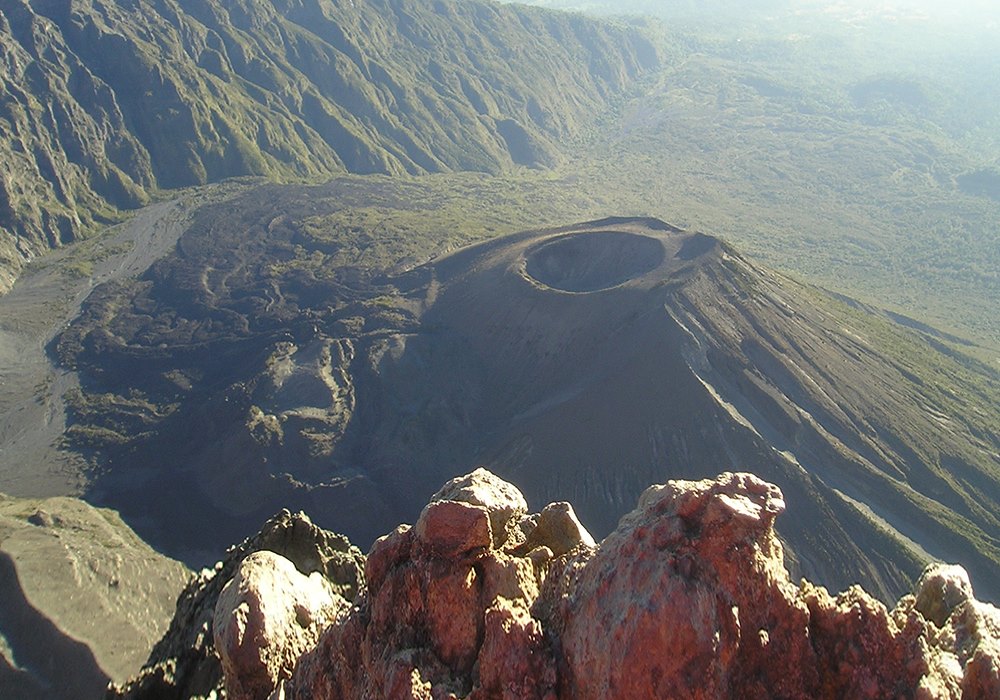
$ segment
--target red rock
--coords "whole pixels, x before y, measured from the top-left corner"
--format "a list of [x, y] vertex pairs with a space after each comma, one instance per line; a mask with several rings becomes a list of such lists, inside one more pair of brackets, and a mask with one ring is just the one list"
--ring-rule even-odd
[[1000, 697], [997, 669], [1000, 656], [1000, 610], [975, 600], [962, 571], [931, 570], [923, 577], [916, 596], [905, 596], [892, 611], [856, 586], [836, 596], [806, 582], [799, 587], [790, 583], [773, 525], [785, 505], [780, 490], [748, 474], [724, 474], [715, 480], [675, 481], [646, 490], [638, 506], [601, 545], [591, 545], [575, 526], [568, 504], [554, 504], [538, 515], [521, 517], [501, 550], [494, 547], [488, 507], [456, 501], [435, 501], [425, 508], [414, 530], [401, 528], [375, 543], [367, 565], [369, 588], [349, 614], [326, 630], [316, 648], [302, 657], [286, 686], [286, 697], [349, 700], [396, 698], [488, 700], [603, 700], [651, 698], [820, 698], [910, 698], [948, 700]]
[[557, 679], [555, 660], [549, 648], [539, 621], [533, 618], [522, 602], [498, 598], [486, 612], [484, 640], [478, 656], [478, 685], [471, 700], [555, 700]]
[[430, 566], [425, 571], [426, 628], [428, 632], [431, 651], [450, 669], [457, 675], [468, 675], [476, 658], [481, 640], [484, 616], [480, 601], [481, 580], [473, 566], [460, 566], [452, 567]]
[[493, 540], [488, 510], [484, 507], [455, 501], [434, 501], [424, 508], [415, 527], [415, 535], [422, 549], [431, 557], [453, 560], [479, 556], [492, 548]]
[[459, 501], [483, 507], [488, 511], [496, 549], [502, 547], [508, 539], [509, 528], [519, 517], [527, 512], [527, 504], [523, 496], [517, 488], [483, 468], [478, 468], [469, 474], [453, 479], [447, 483], [431, 498], [431, 502], [441, 500]]
[[378, 589], [390, 569], [399, 563], [409, 559], [414, 538], [412, 528], [408, 525], [400, 525], [396, 530], [376, 540], [371, 549], [365, 562], [365, 575], [370, 587]]

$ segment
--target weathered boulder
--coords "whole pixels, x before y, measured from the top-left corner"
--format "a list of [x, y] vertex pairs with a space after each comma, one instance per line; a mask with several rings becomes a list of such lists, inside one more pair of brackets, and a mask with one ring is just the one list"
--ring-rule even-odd
[[[1000, 698], [1000, 609], [976, 600], [966, 572], [958, 565], [932, 564], [925, 569], [916, 587], [915, 596], [908, 596], [900, 602], [899, 608], [912, 608], [935, 624], [929, 635], [932, 649], [943, 659], [939, 662], [951, 675], [949, 687], [960, 686], [962, 699], [981, 698]], [[949, 697], [959, 697], [953, 690]]]
[[510, 526], [516, 523], [518, 517], [527, 513], [527, 504], [525, 498], [517, 488], [481, 467], [466, 475], [450, 480], [431, 498], [431, 502], [438, 501], [459, 501], [485, 508], [489, 514], [491, 530], [494, 534], [495, 546], [499, 547], [508, 539]]
[[533, 618], [523, 601], [497, 597], [492, 606], [486, 611], [483, 642], [478, 655], [478, 687], [473, 697], [482, 699], [517, 700], [524, 698], [542, 698], [546, 700], [555, 700], [557, 676], [556, 667], [544, 635], [541, 623]]
[[374, 543], [366, 564], [368, 589], [348, 616], [328, 628], [316, 649], [304, 656], [283, 691], [288, 698], [445, 698], [555, 700], [556, 662], [540, 622], [528, 612], [537, 596], [542, 575], [530, 558], [513, 555], [511, 549], [522, 541], [508, 524], [525, 511], [523, 496], [513, 487], [481, 469], [448, 483], [422, 512], [414, 529], [403, 526]]
[[[832, 697], [873, 698], [893, 697], [912, 692], [923, 684], [926, 690], [949, 687], [948, 681], [936, 677], [941, 671], [926, 643], [928, 624], [920, 615], [907, 610], [888, 611], [884, 605], [856, 585], [833, 598], [825, 589], [804, 583], [799, 597], [805, 601], [809, 612], [808, 639], [811, 643], [817, 676], [817, 683], [804, 686], [802, 692], [807, 694], [834, 691]], [[784, 668], [788, 660], [778, 657], [774, 665], [776, 669]], [[936, 690], [926, 697], [953, 697]]]
[[423, 509], [415, 528], [417, 538], [428, 555], [435, 558], [456, 560], [480, 555], [493, 546], [493, 535], [488, 511], [482, 507], [456, 501], [433, 501]]
[[[674, 481], [645, 491], [638, 506], [594, 552], [568, 558], [563, 565], [569, 573], [550, 572], [554, 582], [546, 587], [545, 622], [556, 643], [562, 670], [561, 697], [583, 700], [646, 697], [697, 698], [876, 698], [895, 697], [958, 698], [963, 665], [948, 658], [957, 644], [945, 640], [933, 647], [933, 626], [914, 607], [911, 595], [892, 611], [857, 586], [835, 597], [805, 581], [798, 587], [790, 583], [772, 523], [785, 506], [779, 489], [748, 474], [726, 474], [713, 481]], [[954, 585], [926, 586], [925, 605], [935, 610], [955, 602]]]
[[916, 585], [914, 607], [928, 620], [932, 621], [939, 627], [943, 627], [956, 608], [974, 598], [971, 584], [966, 571], [957, 565], [933, 564], [925, 569]]
[[[815, 682], [808, 677], [816, 662], [807, 636], [808, 612], [782, 567], [782, 551], [771, 525], [784, 506], [780, 490], [747, 474], [725, 474], [714, 481], [675, 481], [646, 490], [635, 509], [585, 562], [553, 608], [549, 625], [558, 636], [565, 670], [562, 682], [563, 696], [579, 698], [686, 697], [724, 697], [738, 690], [757, 697], [754, 686], [786, 696]], [[781, 656], [788, 663], [780, 669], [773, 661]]]
[[538, 547], [547, 547], [551, 552], [551, 556], [561, 556], [581, 545], [588, 547], [596, 546], [595, 540], [578, 519], [572, 505], [567, 502], [557, 502], [547, 505], [539, 514], [529, 517], [530, 527], [526, 528], [525, 541], [519, 548], [520, 551], [530, 552]]
[[174, 617], [167, 632], [155, 646], [139, 675], [122, 685], [109, 687], [106, 698], [136, 698], [183, 699], [221, 693], [223, 685], [222, 666], [214, 644], [213, 623], [217, 601], [223, 588], [233, 577], [242, 561], [252, 552], [272, 551], [288, 559], [301, 574], [322, 573], [334, 593], [352, 601], [364, 586], [364, 555], [344, 537], [318, 527], [303, 513], [293, 514], [284, 509], [267, 521], [259, 533], [230, 549], [224, 560], [194, 576], [178, 598]]
[[269, 551], [258, 551], [247, 556], [239, 566], [235, 575], [224, 587], [216, 603], [213, 621], [214, 644], [221, 658], [227, 696], [232, 700], [261, 700], [268, 697], [280, 681], [288, 677], [298, 657], [316, 645], [321, 631], [350, 606], [349, 602], [333, 592], [323, 575], [318, 572], [305, 576], [286, 558]]

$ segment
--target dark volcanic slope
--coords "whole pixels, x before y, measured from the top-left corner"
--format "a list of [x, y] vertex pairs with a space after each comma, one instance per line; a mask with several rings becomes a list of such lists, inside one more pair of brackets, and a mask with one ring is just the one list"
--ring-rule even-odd
[[962, 561], [991, 597], [1000, 572], [996, 376], [951, 359], [914, 333], [751, 265], [716, 240], [650, 220], [609, 220], [497, 239], [396, 277], [348, 267], [311, 267], [293, 216], [277, 219], [237, 207], [209, 212], [181, 240], [179, 250], [132, 287], [99, 289], [82, 318], [60, 339], [60, 352], [83, 369], [90, 392], [79, 401], [75, 437], [101, 446], [108, 467], [92, 495], [118, 509], [157, 544], [187, 555], [196, 544], [223, 546], [280, 504], [306, 508], [320, 522], [363, 542], [410, 518], [441, 481], [480, 462], [515, 482], [535, 504], [569, 497], [594, 533], [603, 536], [649, 483], [747, 468], [783, 486], [791, 504], [783, 533], [805, 573], [838, 589], [858, 580], [888, 598], [904, 589], [927, 555]]
[[464, 170], [496, 172], [514, 165], [543, 166], [554, 162], [556, 140], [576, 132], [637, 76], [660, 62], [652, 43], [638, 30], [535, 9], [470, 0], [278, 0], [274, 1], [152, 0], [8, 0], [0, 6], [0, 224], [0, 291], [5, 290], [22, 261], [69, 240], [117, 208], [134, 208], [154, 189], [199, 184], [237, 175], [320, 176], [341, 172], [398, 174]]
[[[907, 366], [864, 338], [870, 318], [846, 325], [827, 299], [801, 286], [753, 267], [710, 237], [666, 230], [657, 222], [609, 221], [570, 231], [508, 239], [468, 251], [436, 266], [441, 291], [423, 323], [458, 331], [466, 354], [484, 367], [473, 424], [489, 428], [481, 439], [480, 458], [543, 501], [567, 494], [600, 533], [610, 530], [627, 504], [646, 484], [676, 476], [710, 475], [722, 469], [748, 468], [782, 485], [791, 495], [793, 524], [784, 534], [810, 575], [839, 586], [859, 575], [888, 592], [914, 573], [916, 548], [904, 551], [882, 534], [890, 524], [938, 557], [966, 557], [986, 586], [995, 579], [998, 548], [996, 435], [983, 435], [956, 414], [944, 416]], [[660, 249], [629, 260], [629, 252], [646, 248], [653, 239]], [[855, 501], [865, 504], [876, 517], [860, 517]], [[595, 261], [606, 262], [603, 279], [596, 271]]]

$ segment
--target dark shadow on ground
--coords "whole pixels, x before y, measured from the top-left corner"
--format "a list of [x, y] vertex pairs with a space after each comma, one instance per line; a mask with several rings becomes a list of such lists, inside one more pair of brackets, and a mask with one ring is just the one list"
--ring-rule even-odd
[[21, 587], [13, 561], [6, 553], [0, 552], [0, 632], [7, 640], [13, 652], [15, 662], [19, 668], [13, 668], [7, 660], [0, 658], [0, 696], [6, 700], [20, 698], [81, 699], [102, 697], [110, 679], [99, 667], [89, 647], [63, 634], [53, 623], [30, 604]]

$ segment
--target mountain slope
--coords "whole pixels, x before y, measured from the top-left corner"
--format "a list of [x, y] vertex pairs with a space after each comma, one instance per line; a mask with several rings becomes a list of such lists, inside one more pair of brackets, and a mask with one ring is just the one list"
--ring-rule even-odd
[[0, 9], [0, 156], [7, 165], [0, 180], [0, 288], [8, 288], [20, 264], [46, 249], [72, 240], [85, 230], [145, 201], [152, 190], [199, 184], [231, 176], [316, 177], [338, 172], [399, 174], [454, 170], [499, 171], [514, 165], [545, 166], [557, 159], [556, 141], [576, 131], [660, 59], [652, 43], [638, 30], [549, 12], [477, 1], [431, 0], [289, 0], [224, 3], [214, 0], [151, 2], [13, 0]]
[[135, 673], [146, 659], [147, 650], [166, 629], [177, 597], [189, 573], [182, 565], [157, 553], [141, 540], [114, 514], [72, 498], [19, 499], [0, 494], [0, 583], [4, 599], [0, 611], [0, 689], [5, 697], [41, 697], [64, 698], [97, 697], [110, 679], [121, 680]]
[[[339, 242], [369, 236], [367, 245], [397, 245], [386, 231], [349, 231], [324, 238], [307, 226], [323, 200], [315, 191], [285, 199], [277, 187], [204, 211], [171, 255], [134, 283], [99, 287], [58, 343], [60, 356], [83, 375], [69, 435], [80, 448], [100, 450], [109, 466], [90, 495], [144, 521], [143, 535], [168, 551], [197, 559], [196, 547], [224, 546], [278, 504], [304, 508], [320, 521], [364, 543], [417, 511], [435, 484], [478, 462], [517, 482], [534, 503], [569, 496], [594, 534], [606, 534], [643, 487], [668, 478], [705, 476], [727, 468], [750, 469], [781, 485], [795, 504], [785, 536], [803, 572], [836, 588], [858, 580], [889, 598], [898, 594], [929, 556], [959, 558], [988, 596], [1000, 564], [997, 545], [998, 427], [996, 374], [870, 312], [855, 310], [818, 291], [753, 266], [711, 237], [684, 232], [654, 220], [614, 220], [504, 237], [402, 273], [322, 261], [337, 259]], [[179, 529], [173, 515], [178, 508], [203, 512], [204, 521]]]

